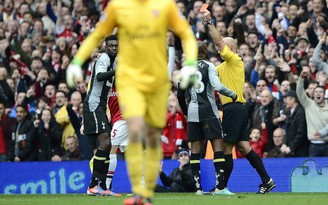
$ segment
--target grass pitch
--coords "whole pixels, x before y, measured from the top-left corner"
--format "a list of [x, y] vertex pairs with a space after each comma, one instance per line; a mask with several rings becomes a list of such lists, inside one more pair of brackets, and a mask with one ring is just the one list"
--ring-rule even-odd
[[[210, 195], [198, 196], [188, 193], [178, 193], [180, 194], [173, 193], [161, 194], [157, 193], [154, 198], [154, 205], [239, 205], [243, 204], [248, 205], [322, 205], [327, 204], [328, 198], [328, 193], [271, 193], [264, 195], [257, 195], [253, 193], [239, 193], [234, 196], [214, 196]], [[64, 195], [0, 195], [0, 205], [122, 205], [122, 201], [126, 198], [126, 195], [119, 197], [106, 197], [90, 196], [79, 194], [68, 194]]]

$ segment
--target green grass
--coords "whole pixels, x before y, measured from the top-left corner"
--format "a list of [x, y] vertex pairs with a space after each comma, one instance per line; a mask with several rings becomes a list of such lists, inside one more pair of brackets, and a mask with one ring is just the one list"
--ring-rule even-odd
[[[266, 195], [257, 195], [253, 193], [239, 193], [235, 196], [210, 196], [212, 195], [196, 196], [193, 194], [186, 193], [176, 194], [171, 193], [169, 194], [156, 194], [154, 198], [154, 204], [157, 205], [237, 205], [241, 204], [250, 205], [322, 205], [327, 204], [328, 198], [328, 193], [270, 193]], [[78, 194], [68, 194], [64, 195], [0, 195], [0, 205], [122, 205], [122, 202], [127, 196], [117, 197], [106, 197], [90, 196]]]

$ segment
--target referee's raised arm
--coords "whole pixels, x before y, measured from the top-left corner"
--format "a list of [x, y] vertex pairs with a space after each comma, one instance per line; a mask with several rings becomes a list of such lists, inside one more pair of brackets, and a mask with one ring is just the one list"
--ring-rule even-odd
[[214, 25], [214, 23], [212, 19], [211, 13], [206, 9], [203, 13], [203, 22], [207, 24], [209, 29], [209, 33], [217, 50], [220, 52], [222, 51], [225, 45], [225, 41], [224, 43], [223, 38], [218, 31]]

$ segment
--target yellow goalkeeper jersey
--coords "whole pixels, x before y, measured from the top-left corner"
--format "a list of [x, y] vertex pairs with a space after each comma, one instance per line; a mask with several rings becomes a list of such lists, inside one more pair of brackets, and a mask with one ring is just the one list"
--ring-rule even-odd
[[183, 47], [187, 60], [197, 60], [197, 44], [193, 33], [183, 15], [179, 14], [176, 4], [173, 0], [112, 0], [106, 8], [96, 28], [88, 38], [84, 41], [75, 57], [78, 60], [84, 62], [90, 55], [92, 51], [104, 37], [111, 33], [115, 27], [118, 27], [118, 37], [119, 43], [118, 62], [116, 74], [116, 78], [118, 85], [122, 83], [126, 84], [130, 84], [146, 92], [152, 91], [157, 88], [169, 83], [169, 79], [167, 69], [167, 59], [166, 36], [168, 29], [172, 29], [175, 34], [179, 36], [183, 43]]

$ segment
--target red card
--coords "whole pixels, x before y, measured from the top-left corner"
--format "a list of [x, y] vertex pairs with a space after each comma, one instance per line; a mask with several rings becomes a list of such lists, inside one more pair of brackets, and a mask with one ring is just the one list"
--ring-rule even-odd
[[209, 4], [205, 3], [204, 3], [200, 9], [201, 14], [202, 13], [208, 8]]

